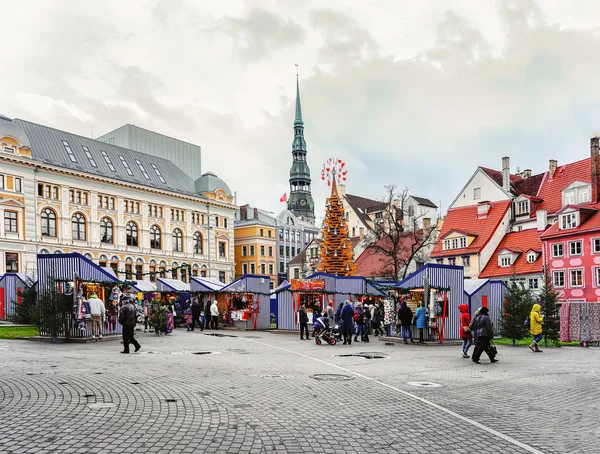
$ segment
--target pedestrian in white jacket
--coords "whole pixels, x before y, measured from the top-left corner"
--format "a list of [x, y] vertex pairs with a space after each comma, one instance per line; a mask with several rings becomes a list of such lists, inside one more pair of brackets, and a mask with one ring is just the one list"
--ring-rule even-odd
[[91, 328], [92, 338], [96, 338], [96, 334], [100, 338], [102, 338], [102, 322], [105, 316], [106, 310], [104, 304], [101, 299], [99, 299], [95, 293], [92, 293], [88, 301], [90, 308], [90, 314], [92, 319]]
[[211, 317], [211, 328], [214, 329], [218, 329], [218, 318], [219, 314], [218, 303], [215, 299], [212, 304], [210, 309]]

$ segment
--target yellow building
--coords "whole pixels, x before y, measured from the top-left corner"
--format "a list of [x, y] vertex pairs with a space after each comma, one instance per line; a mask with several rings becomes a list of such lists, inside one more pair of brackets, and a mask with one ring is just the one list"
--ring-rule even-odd
[[269, 277], [271, 288], [274, 288], [277, 277], [277, 255], [276, 222], [274, 218], [256, 208], [241, 206], [237, 213], [234, 228], [234, 240], [235, 272], [237, 278], [246, 274], [264, 275]]

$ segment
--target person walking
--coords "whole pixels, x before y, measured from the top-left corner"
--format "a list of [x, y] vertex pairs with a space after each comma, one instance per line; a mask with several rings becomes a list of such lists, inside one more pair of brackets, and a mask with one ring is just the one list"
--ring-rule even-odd
[[[308, 316], [304, 302], [300, 308], [299, 313], [298, 311], [299, 316], [300, 334], [300, 339], [304, 341], [304, 334], [306, 334], [306, 340], [310, 340], [308, 328]], [[313, 327], [316, 320], [315, 318], [313, 321]]]
[[89, 303], [91, 319], [92, 323], [91, 325], [91, 329], [92, 339], [97, 337], [102, 338], [102, 324], [106, 314], [106, 309], [104, 304], [101, 299], [97, 297], [96, 293], [92, 293], [88, 301]]
[[528, 347], [534, 352], [543, 352], [539, 349], [538, 345], [542, 338], [542, 325], [544, 318], [540, 315], [540, 311], [541, 307], [539, 304], [534, 304], [530, 314], [530, 333], [534, 336], [533, 341]]
[[207, 324], [206, 322], [205, 326], [206, 329], [210, 329], [211, 315], [211, 307], [212, 303], [208, 298], [204, 304], [204, 310], [207, 320]]
[[190, 307], [192, 318], [191, 331], [194, 331], [195, 326], [196, 322], [199, 326], [201, 331], [203, 331], [203, 325], [200, 320], [200, 315], [201, 311], [200, 306], [198, 303], [197, 299], [194, 299], [191, 304]]
[[494, 363], [498, 361], [490, 351], [490, 342], [493, 338], [493, 330], [490, 317], [489, 316], [489, 311], [487, 307], [482, 307], [479, 311], [479, 315], [474, 319], [471, 325], [471, 330], [475, 329], [476, 333], [477, 342], [475, 346], [472, 358], [472, 361], [479, 364], [479, 359], [484, 350], [490, 359], [491, 363]]
[[351, 301], [346, 300], [341, 312], [342, 328], [342, 332], [344, 341], [344, 345], [351, 345], [352, 341], [352, 333], [354, 326], [353, 318], [354, 316], [354, 310], [350, 302]]
[[120, 353], [129, 354], [129, 343], [133, 344], [137, 353], [140, 350], [141, 346], [134, 337], [134, 330], [136, 323], [136, 311], [130, 296], [124, 295], [121, 300], [123, 304], [119, 312], [118, 321], [122, 325], [123, 335], [123, 351]]
[[335, 315], [335, 322], [337, 323], [341, 321], [341, 312], [343, 307], [343, 303], [340, 303]]
[[472, 336], [470, 328], [471, 318], [469, 312], [469, 306], [466, 304], [460, 304], [458, 308], [461, 314], [460, 319], [460, 330], [459, 335], [463, 342], [461, 350], [463, 358], [469, 358], [468, 351], [472, 343]]
[[424, 344], [424, 331], [427, 325], [426, 314], [426, 309], [423, 302], [420, 302], [418, 307], [415, 313], [416, 322], [416, 326], [419, 331], [419, 344]]
[[369, 342], [369, 335], [371, 315], [371, 309], [365, 303], [362, 310], [360, 319], [361, 319], [362, 330], [361, 339], [362, 342]]
[[359, 301], [356, 305], [353, 316], [353, 320], [355, 323], [355, 331], [354, 342], [358, 342], [358, 336], [360, 335], [362, 340], [362, 305]]
[[380, 306], [376, 304], [373, 311], [372, 324], [374, 332], [374, 336], [379, 336], [379, 332], [382, 336], [384, 333], [383, 329], [381, 328], [381, 324], [383, 319], [383, 315]]
[[218, 318], [219, 314], [218, 303], [215, 299], [210, 307], [211, 321], [211, 328], [217, 330], [218, 330]]
[[413, 313], [412, 311], [405, 301], [403, 301], [399, 310], [398, 311], [398, 319], [401, 325], [401, 334], [403, 338], [404, 344], [408, 344], [408, 339], [412, 343], [414, 342], [412, 337], [411, 326], [413, 318]]

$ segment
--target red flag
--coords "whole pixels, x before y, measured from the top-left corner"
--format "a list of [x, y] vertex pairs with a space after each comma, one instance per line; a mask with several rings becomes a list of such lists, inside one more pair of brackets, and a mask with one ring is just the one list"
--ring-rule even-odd
[[287, 202], [287, 192], [280, 198], [280, 202], [282, 203]]

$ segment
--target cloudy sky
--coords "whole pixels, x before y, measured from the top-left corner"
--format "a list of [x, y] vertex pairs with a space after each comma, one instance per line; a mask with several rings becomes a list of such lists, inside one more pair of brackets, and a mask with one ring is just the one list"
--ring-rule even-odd
[[237, 192], [238, 201], [277, 211], [284, 206], [278, 200], [288, 189], [295, 89], [295, 63], [299, 63], [302, 104], [317, 213], [322, 214], [327, 189], [320, 179], [321, 164], [330, 156], [346, 160], [349, 171], [347, 192], [374, 198], [382, 197], [388, 183], [441, 203], [444, 210], [479, 164], [500, 169], [502, 156], [510, 155], [513, 172], [517, 166], [542, 172], [552, 157], [562, 163], [588, 157], [590, 136], [600, 133], [600, 1], [519, 0], [511, 1], [448, 0], [292, 1], [179, 0], [31, 1], [0, 0], [3, 13], [2, 80], [0, 87], [0, 113], [95, 137], [128, 122], [201, 145], [203, 171], [213, 170]]

